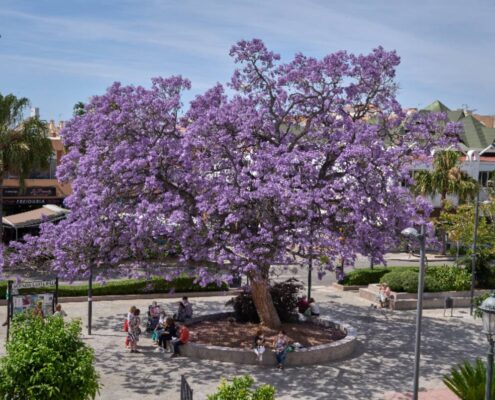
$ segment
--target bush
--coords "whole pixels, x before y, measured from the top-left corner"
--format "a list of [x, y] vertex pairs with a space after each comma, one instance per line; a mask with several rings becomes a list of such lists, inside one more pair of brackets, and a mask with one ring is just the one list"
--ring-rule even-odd
[[387, 283], [391, 290], [397, 292], [399, 292], [404, 291], [403, 286], [403, 280], [402, 275], [404, 271], [396, 270], [389, 272], [382, 276], [381, 280], [380, 278], [380, 283]]
[[431, 277], [438, 287], [438, 290], [427, 290], [430, 291], [448, 291], [452, 290], [457, 291], [461, 291], [470, 289], [471, 283], [471, 274], [463, 268], [461, 268], [444, 265], [442, 266], [428, 268], [427, 273], [427, 277]]
[[207, 395], [207, 400], [274, 400], [276, 391], [274, 387], [270, 385], [263, 385], [253, 390], [251, 388], [254, 383], [254, 379], [249, 375], [241, 377], [234, 377], [232, 383], [230, 384], [224, 379], [223, 379], [216, 393], [212, 395]]
[[[173, 290], [175, 292], [194, 292], [207, 291], [228, 290], [228, 286], [225, 282], [219, 287], [214, 282], [204, 287], [194, 283], [194, 277], [178, 277], [171, 281], [167, 281], [162, 278], [154, 278], [150, 280], [140, 279], [131, 279], [110, 281], [104, 284], [95, 283], [93, 286], [93, 295], [118, 295], [148, 293], [167, 293]], [[87, 296], [88, 284], [82, 284], [80, 285], [59, 285], [59, 297]], [[54, 290], [54, 287], [45, 287], [43, 288], [19, 289], [20, 294], [25, 293], [41, 293]], [[0, 298], [6, 298], [7, 282], [0, 282]]]
[[384, 275], [392, 270], [385, 268], [376, 268], [372, 269], [355, 269], [346, 274], [343, 280], [342, 279], [342, 284], [347, 285], [367, 285], [373, 283], [378, 283], [383, 275]]
[[345, 285], [366, 285], [380, 282], [382, 277], [386, 274], [390, 272], [397, 271], [404, 271], [408, 270], [413, 271], [418, 271], [418, 267], [397, 267], [392, 266], [390, 267], [380, 267], [372, 269], [355, 269], [346, 274], [342, 282]]
[[98, 375], [94, 366], [94, 351], [81, 340], [81, 321], [64, 322], [61, 317], [49, 317], [44, 320], [29, 313], [15, 315], [11, 331], [10, 341], [6, 345], [7, 355], [0, 359], [0, 398], [26, 400], [65, 399], [81, 400], [94, 399], [99, 390]]
[[291, 278], [283, 282], [278, 282], [271, 287], [270, 292], [277, 312], [282, 322], [289, 322], [296, 313], [299, 291], [303, 289], [303, 285], [296, 278]]
[[[470, 275], [466, 270], [456, 267], [445, 265], [437, 267], [429, 267], [426, 272], [425, 279], [425, 292], [456, 291], [468, 290], [470, 287]], [[387, 283], [393, 291], [413, 293], [418, 291], [418, 271], [409, 269], [404, 270], [396, 269], [382, 276], [380, 283]]]
[[260, 321], [257, 311], [252, 298], [251, 291], [245, 290], [237, 296], [230, 299], [226, 304], [226, 306], [233, 306], [234, 310], [234, 316], [237, 321], [243, 323], [251, 322], [254, 323], [259, 323]]
[[[270, 293], [272, 297], [274, 305], [282, 322], [289, 322], [293, 320], [293, 316], [297, 314], [296, 307], [297, 309], [298, 293], [304, 287], [296, 278], [291, 278], [285, 281], [277, 283], [270, 287]], [[238, 322], [245, 323], [249, 322], [256, 323], [260, 322], [251, 294], [250, 290], [246, 290], [228, 301], [226, 305], [233, 306], [235, 318]]]

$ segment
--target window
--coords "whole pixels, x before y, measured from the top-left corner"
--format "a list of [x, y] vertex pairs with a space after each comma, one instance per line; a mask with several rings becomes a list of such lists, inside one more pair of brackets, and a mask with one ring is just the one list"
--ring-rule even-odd
[[489, 180], [493, 180], [493, 177], [494, 171], [480, 171], [479, 173], [479, 177], [478, 181], [482, 187], [486, 187], [488, 186], [488, 182]]

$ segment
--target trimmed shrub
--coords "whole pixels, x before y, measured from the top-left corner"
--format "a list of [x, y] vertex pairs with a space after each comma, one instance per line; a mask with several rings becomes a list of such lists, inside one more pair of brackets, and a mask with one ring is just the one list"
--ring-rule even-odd
[[344, 278], [341, 283], [344, 285], [366, 285], [379, 282], [383, 275], [384, 275], [392, 270], [385, 268], [376, 268], [372, 269], [355, 269], [346, 274]]
[[[178, 292], [194, 292], [209, 291], [228, 290], [228, 286], [225, 282], [219, 287], [214, 282], [204, 287], [194, 283], [194, 277], [178, 277], [171, 281], [167, 281], [162, 278], [154, 278], [150, 280], [140, 279], [135, 279], [108, 281], [104, 284], [95, 283], [93, 286], [93, 295], [119, 295], [149, 293], [167, 293], [171, 291]], [[87, 296], [88, 284], [82, 284], [80, 285], [59, 285], [59, 297], [64, 297]], [[54, 290], [54, 286], [42, 288], [20, 289], [19, 293], [43, 293], [47, 291]], [[0, 282], [0, 298], [6, 298], [7, 282]]]
[[[452, 266], [445, 265], [437, 267], [429, 267], [426, 272], [425, 279], [425, 292], [456, 291], [462, 291], [470, 289], [470, 275], [464, 269]], [[413, 293], [418, 291], [418, 270], [405, 269], [407, 270], [396, 269], [382, 276], [380, 283], [387, 283], [393, 291]]]
[[60, 317], [54, 316], [43, 319], [30, 313], [17, 314], [13, 321], [10, 340], [6, 345], [7, 355], [0, 359], [0, 399], [14, 399], [33, 400], [64, 399], [85, 400], [94, 399], [99, 391], [99, 377], [94, 366], [95, 357], [92, 349], [81, 340], [81, 320], [66, 322]]
[[391, 290], [396, 292], [400, 292], [403, 291], [403, 279], [402, 277], [403, 271], [400, 271], [397, 270], [386, 273], [380, 280], [380, 283], [387, 283]]

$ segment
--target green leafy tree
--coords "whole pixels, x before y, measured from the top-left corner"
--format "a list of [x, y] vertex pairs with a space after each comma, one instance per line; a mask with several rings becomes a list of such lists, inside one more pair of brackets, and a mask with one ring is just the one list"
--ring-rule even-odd
[[98, 375], [94, 366], [94, 352], [80, 339], [81, 327], [81, 321], [66, 322], [60, 317], [49, 317], [44, 320], [29, 313], [17, 315], [14, 319], [11, 332], [10, 341], [6, 344], [7, 355], [0, 359], [0, 399], [38, 400], [59, 399], [84, 400], [94, 399], [99, 390]]
[[255, 389], [251, 388], [254, 383], [254, 380], [250, 375], [239, 377], [234, 377], [232, 383], [228, 383], [225, 379], [223, 379], [216, 393], [207, 397], [208, 400], [274, 400], [276, 391], [274, 387], [270, 385], [263, 385]]
[[[448, 388], [462, 400], [477, 400], [485, 398], [486, 368], [485, 363], [478, 357], [474, 363], [467, 361], [457, 366], [452, 368], [450, 374], [444, 376], [443, 381]], [[495, 398], [495, 385], [492, 385], [492, 389], [491, 398]]]
[[[495, 258], [495, 226], [492, 221], [495, 216], [495, 203], [493, 195], [488, 202], [480, 205], [480, 214], [478, 220], [477, 238], [476, 277], [478, 286], [483, 287], [491, 287], [494, 274], [487, 263]], [[461, 243], [466, 247], [466, 251], [467, 257], [459, 259], [458, 264], [464, 264], [470, 271], [471, 265], [471, 260], [474, 228], [475, 205], [471, 204], [465, 204], [460, 206], [455, 210], [451, 209], [447, 209], [442, 212], [438, 218], [450, 238]]]
[[[440, 195], [441, 201], [441, 211], [445, 211], [447, 195], [456, 195], [461, 202], [473, 197], [478, 191], [478, 182], [460, 169], [459, 152], [452, 150], [443, 150], [435, 153], [433, 161], [433, 170], [422, 170], [418, 171], [414, 174], [415, 184], [413, 188], [416, 193], [424, 195], [432, 195], [430, 196]], [[442, 254], [446, 254], [446, 246], [445, 235], [442, 234]], [[438, 220], [437, 225], [442, 233], [445, 232]]]
[[[10, 94], [4, 96], [0, 94], [0, 187], [3, 187], [4, 172], [9, 171], [18, 174], [21, 188], [24, 188], [24, 181], [31, 171], [40, 168], [47, 168], [49, 165], [49, 159], [52, 153], [52, 146], [47, 134], [48, 132], [47, 124], [36, 117], [24, 118], [25, 109], [29, 106], [29, 100], [25, 98], [18, 98], [14, 95]], [[3, 199], [3, 193], [0, 189], [0, 218], [4, 216], [2, 207]], [[0, 223], [0, 239], [4, 231]]]

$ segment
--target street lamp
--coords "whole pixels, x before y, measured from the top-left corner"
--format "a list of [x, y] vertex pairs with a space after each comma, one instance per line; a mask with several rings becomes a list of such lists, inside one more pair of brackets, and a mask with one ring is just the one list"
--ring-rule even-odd
[[479, 308], [482, 312], [483, 330], [487, 337], [489, 344], [489, 351], [487, 354], [487, 361], [485, 393], [485, 400], [491, 400], [491, 392], [493, 373], [494, 346], [495, 324], [495, 294], [492, 293], [490, 297], [489, 297], [483, 301]]
[[403, 236], [415, 238], [419, 242], [420, 248], [420, 267], [418, 281], [417, 307], [416, 324], [415, 358], [414, 380], [413, 389], [413, 400], [418, 400], [419, 384], [420, 351], [421, 333], [422, 311], [425, 269], [425, 226], [423, 223], [419, 234], [416, 229], [411, 227], [404, 229], [401, 233]]

